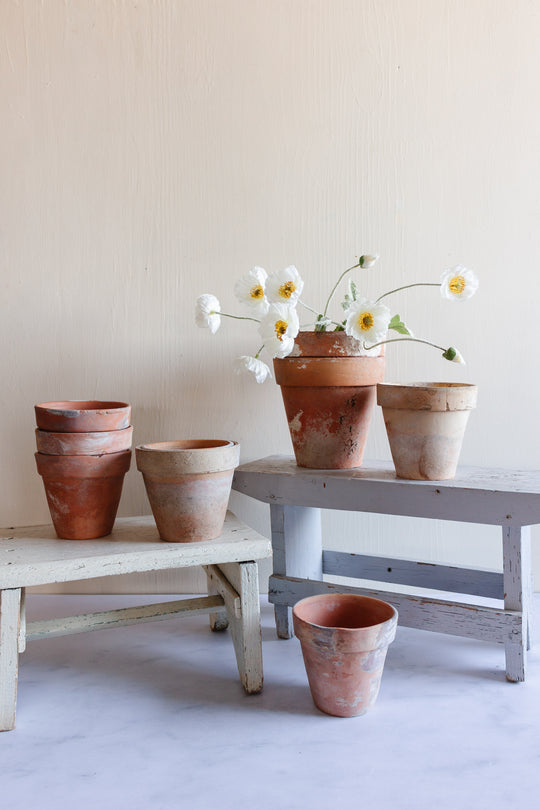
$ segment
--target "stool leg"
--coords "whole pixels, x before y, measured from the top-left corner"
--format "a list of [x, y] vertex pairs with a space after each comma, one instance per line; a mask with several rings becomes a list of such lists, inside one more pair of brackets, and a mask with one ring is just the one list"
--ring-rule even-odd
[[531, 594], [530, 539], [530, 527], [509, 526], [502, 529], [503, 537], [503, 553], [504, 601], [505, 609], [521, 612], [522, 616], [521, 630], [505, 642], [506, 666], [506, 674], [507, 680], [514, 682], [524, 681], [526, 670], [526, 651], [528, 644], [530, 606]]
[[239, 675], [245, 691], [249, 694], [257, 693], [261, 691], [263, 684], [262, 649], [260, 618], [260, 608], [258, 578], [258, 565], [254, 562], [245, 562], [241, 563], [228, 563], [217, 566], [238, 594], [240, 602], [240, 609], [237, 613], [225, 600], [230, 629], [236, 656]]
[[19, 631], [21, 595], [21, 589], [5, 589], [0, 592], [0, 731], [5, 731], [13, 729], [15, 724], [18, 669]]
[[[209, 614], [210, 627], [212, 631], [216, 632], [225, 630], [228, 628], [229, 624], [225, 608], [219, 612]], [[219, 591], [211, 575], [207, 571], [207, 583], [208, 595], [218, 595]]]
[[[273, 557], [273, 574], [283, 576], [305, 578], [319, 581], [323, 580], [321, 516], [320, 508], [270, 504]], [[291, 638], [293, 633], [291, 608], [285, 605], [275, 604], [274, 608], [277, 634], [279, 638]]]

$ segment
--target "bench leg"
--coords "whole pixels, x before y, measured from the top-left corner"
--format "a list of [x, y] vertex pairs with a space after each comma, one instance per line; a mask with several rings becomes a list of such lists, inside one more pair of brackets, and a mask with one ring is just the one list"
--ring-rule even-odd
[[[226, 609], [224, 607], [221, 611], [209, 614], [210, 627], [212, 631], [217, 632], [222, 631], [227, 629], [229, 625]], [[219, 590], [214, 579], [207, 570], [207, 583], [208, 595], [219, 595]]]
[[228, 563], [217, 566], [226, 579], [238, 594], [239, 606], [234, 606], [227, 597], [225, 593], [220, 594], [224, 597], [235, 652], [240, 679], [246, 692], [250, 694], [260, 692], [263, 685], [262, 646], [260, 622], [260, 609], [258, 579], [258, 565], [254, 562], [244, 562], [242, 563]]
[[[273, 573], [277, 575], [304, 578], [322, 581], [322, 547], [321, 514], [318, 508], [287, 505], [279, 505], [271, 504], [271, 524], [273, 555]], [[291, 638], [293, 634], [291, 607], [276, 604], [274, 608], [277, 634], [279, 638]]]
[[506, 679], [513, 682], [524, 681], [526, 672], [526, 651], [529, 646], [529, 627], [531, 600], [530, 531], [530, 527], [509, 526], [502, 529], [503, 537], [503, 555], [504, 601], [505, 609], [517, 611], [522, 614], [521, 630], [505, 641], [506, 669]]
[[0, 731], [5, 731], [13, 729], [15, 725], [18, 667], [21, 594], [21, 589], [5, 589], [0, 592]]

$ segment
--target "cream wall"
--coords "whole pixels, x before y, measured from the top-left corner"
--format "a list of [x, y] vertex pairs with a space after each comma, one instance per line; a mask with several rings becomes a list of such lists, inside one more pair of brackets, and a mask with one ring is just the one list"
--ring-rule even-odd
[[[482, 281], [478, 295], [463, 307], [441, 302], [433, 289], [404, 293], [393, 302], [418, 335], [458, 345], [469, 363], [465, 368], [449, 364], [427, 347], [395, 346], [388, 350], [387, 380], [469, 380], [479, 384], [479, 406], [472, 416], [462, 456], [463, 463], [539, 467], [536, 414], [540, 383], [536, 370], [537, 292], [540, 202], [539, 142], [540, 4], [524, 0], [88, 0], [0, 0], [1, 110], [0, 256], [3, 288], [0, 507], [1, 526], [48, 521], [46, 499], [34, 464], [33, 403], [58, 398], [124, 399], [132, 403], [136, 442], [183, 437], [218, 436], [241, 440], [243, 460], [291, 450], [278, 388], [272, 382], [262, 386], [231, 375], [232, 358], [257, 349], [257, 336], [247, 323], [227, 322], [215, 337], [193, 326], [193, 302], [200, 292], [215, 292], [225, 309], [234, 307], [233, 280], [257, 263], [270, 271], [295, 263], [306, 280], [305, 299], [319, 305], [338, 274], [361, 252], [379, 252], [381, 262], [361, 279], [368, 296], [416, 280], [438, 280], [441, 270], [459, 261], [476, 270]], [[485, 566], [500, 564], [497, 530], [404, 519], [326, 513], [327, 544], [352, 548], [357, 535], [366, 551]], [[149, 512], [140, 476], [133, 468], [127, 476], [120, 515]], [[237, 513], [265, 534], [269, 532], [267, 508], [233, 494]], [[376, 414], [366, 456], [390, 458], [381, 417]], [[167, 577], [149, 583], [160, 591], [197, 588], [202, 581]], [[133, 591], [139, 581], [123, 579], [116, 587]]]

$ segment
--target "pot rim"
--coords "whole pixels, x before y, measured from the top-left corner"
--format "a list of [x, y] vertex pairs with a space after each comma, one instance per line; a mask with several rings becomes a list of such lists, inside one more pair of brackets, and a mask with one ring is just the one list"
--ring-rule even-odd
[[[116, 477], [123, 476], [129, 470], [132, 452], [130, 448], [114, 453], [106, 453], [78, 455], [52, 455], [39, 452], [34, 453], [38, 472], [42, 477], [53, 480], [60, 478], [70, 479], [68, 478]], [[67, 475], [65, 469], [69, 469]]]
[[83, 400], [65, 400], [63, 401], [58, 401], [42, 402], [35, 405], [35, 408], [60, 415], [73, 413], [112, 412], [123, 410], [130, 407], [128, 403], [117, 401]]
[[231, 440], [223, 440], [204, 439], [200, 440], [173, 440], [142, 444], [136, 447], [136, 451], [147, 452], [170, 453], [179, 454], [188, 452], [191, 453], [203, 451], [219, 450], [237, 445], [239, 443]]
[[288, 387], [358, 387], [375, 385], [384, 379], [385, 367], [385, 356], [363, 356], [319, 357], [296, 357], [274, 358], [273, 363], [276, 383], [281, 386]]
[[[293, 614], [298, 621], [310, 627], [316, 628], [322, 631], [331, 631], [338, 630], [346, 634], [369, 630], [384, 625], [397, 619], [398, 613], [395, 607], [389, 603], [377, 598], [351, 593], [331, 593], [327, 594], [318, 594], [303, 598], [293, 605]], [[339, 597], [345, 597], [347, 601], [353, 601], [365, 605], [368, 603], [375, 606], [385, 606], [390, 614], [387, 619], [371, 624], [354, 627], [350, 627], [339, 625], [318, 624], [302, 617], [298, 612], [298, 608], [309, 602], [313, 604], [317, 602], [323, 603], [329, 601], [339, 599]]]
[[477, 402], [478, 386], [472, 383], [454, 382], [429, 382], [389, 383], [385, 382], [377, 384], [377, 403], [383, 408], [399, 410], [446, 412], [469, 410], [475, 409]]
[[240, 445], [237, 441], [210, 439], [206, 440], [181, 440], [153, 443], [135, 447], [137, 468], [143, 475], [151, 478], [162, 479], [173, 478], [177, 476], [205, 474], [226, 472], [234, 469], [239, 465]]

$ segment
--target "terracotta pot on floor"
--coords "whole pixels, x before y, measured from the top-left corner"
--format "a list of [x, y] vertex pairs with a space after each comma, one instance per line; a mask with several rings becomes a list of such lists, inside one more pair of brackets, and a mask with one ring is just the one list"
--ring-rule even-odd
[[110, 431], [124, 429], [130, 427], [131, 406], [125, 402], [107, 401], [56, 401], [54, 402], [45, 402], [35, 405], [36, 423], [39, 429], [54, 432], [79, 432]]
[[384, 354], [374, 357], [359, 355], [359, 343], [342, 332], [300, 332], [296, 339], [293, 353], [286, 358], [273, 360], [276, 382], [280, 385], [296, 460], [298, 466], [316, 469], [347, 469], [361, 465], [376, 395], [376, 384], [384, 379], [385, 361]]
[[396, 609], [383, 601], [356, 594], [343, 594], [337, 593], [312, 596], [300, 601], [293, 607], [293, 620], [295, 633], [300, 641], [310, 689], [314, 703], [321, 711], [334, 716], [349, 717], [364, 714], [374, 705], [378, 694], [387, 650], [395, 635], [398, 615]]
[[477, 404], [477, 386], [463, 383], [422, 382], [405, 384], [381, 384], [377, 386], [377, 400], [382, 409], [396, 474], [400, 478], [419, 480], [446, 480], [454, 477], [470, 412]]
[[172, 542], [191, 542], [215, 539], [221, 534], [228, 504], [234, 471], [239, 462], [240, 447], [237, 442], [222, 440], [181, 440], [141, 445], [136, 448], [137, 469], [142, 473], [148, 497], [161, 539]]
[[106, 536], [112, 531], [120, 499], [124, 477], [129, 468], [131, 459], [131, 451], [127, 450], [117, 453], [111, 453], [98, 456], [78, 455], [48, 455], [40, 453], [35, 454], [38, 473], [42, 476], [50, 512], [58, 538], [83, 540]]

